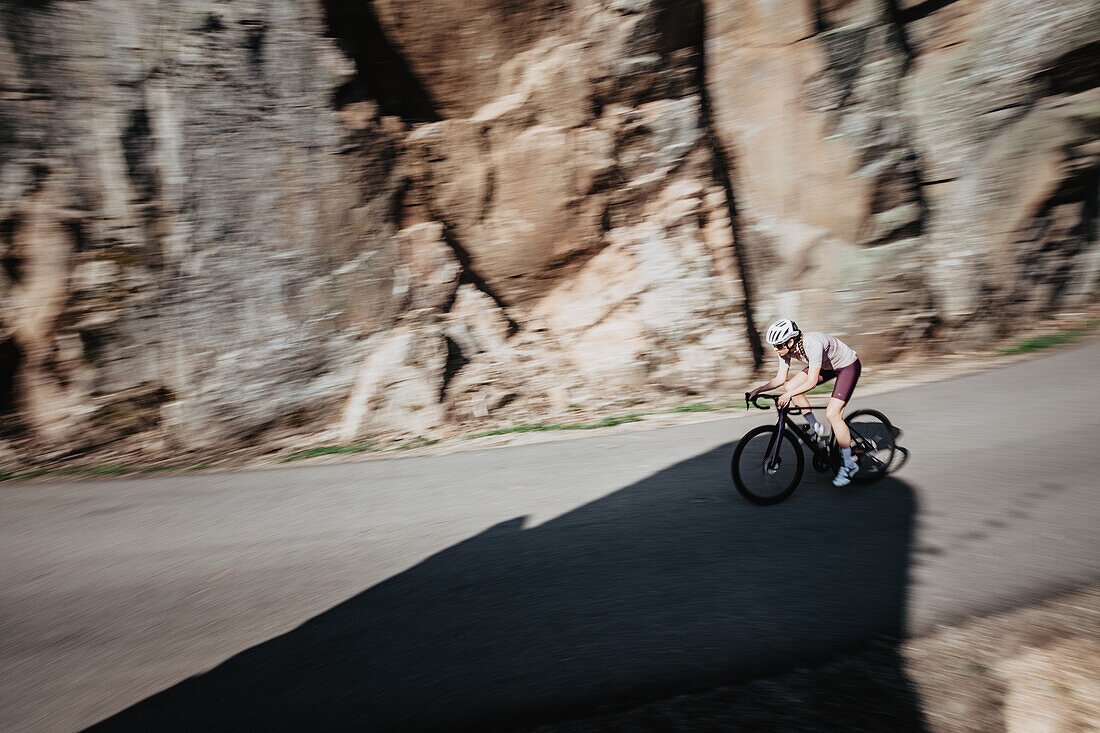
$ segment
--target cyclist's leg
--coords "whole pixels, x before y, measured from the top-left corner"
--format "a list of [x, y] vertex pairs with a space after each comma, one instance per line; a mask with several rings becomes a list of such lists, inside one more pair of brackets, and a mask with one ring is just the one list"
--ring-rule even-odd
[[[810, 405], [809, 401], [805, 393], [793, 396], [791, 403], [801, 408], [809, 409]], [[827, 376], [825, 372], [820, 373], [817, 381], [817, 385], [811, 385], [811, 387], [819, 385], [831, 377]], [[801, 371], [796, 377], [796, 379], [804, 380], [808, 378], [808, 368]]]
[[831, 396], [826, 409], [826, 416], [829, 423], [832, 428], [833, 434], [836, 438], [838, 446], [842, 449], [850, 448], [851, 444], [850, 432], [846, 424], [843, 419], [843, 412], [846, 401]]
[[858, 359], [852, 364], [842, 368], [836, 373], [836, 380], [833, 392], [826, 410], [826, 416], [832, 428], [839, 447], [843, 449], [851, 447], [850, 433], [846, 424], [843, 419], [843, 411], [846, 404], [850, 399], [861, 372], [861, 364]]

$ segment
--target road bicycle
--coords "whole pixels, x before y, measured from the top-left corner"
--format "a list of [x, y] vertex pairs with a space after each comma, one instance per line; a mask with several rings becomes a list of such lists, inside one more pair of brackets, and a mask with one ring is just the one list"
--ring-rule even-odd
[[[733, 480], [738, 491], [749, 501], [759, 505], [774, 505], [787, 499], [796, 490], [804, 471], [804, 454], [800, 442], [811, 450], [813, 468], [820, 473], [836, 472], [843, 460], [834, 435], [823, 440], [807, 426], [796, 422], [791, 417], [803, 413], [805, 409], [789, 404], [783, 408], [777, 405], [780, 394], [763, 394], [750, 401], [746, 393], [746, 409], [751, 405], [760, 409], [771, 409], [760, 399], [769, 399], [778, 406], [777, 424], [760, 426], [749, 431], [738, 443], [733, 453], [731, 468]], [[894, 458], [898, 431], [882, 413], [868, 408], [851, 412], [845, 419], [851, 435], [851, 452], [859, 467], [853, 479], [855, 483], [871, 483], [886, 475]]]

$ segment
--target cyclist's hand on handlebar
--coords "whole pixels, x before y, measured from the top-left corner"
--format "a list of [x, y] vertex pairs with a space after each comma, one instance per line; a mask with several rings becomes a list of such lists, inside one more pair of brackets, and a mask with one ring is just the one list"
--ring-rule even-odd
[[759, 387], [745, 394], [746, 400], [746, 410], [750, 407], [755, 407], [761, 409], [770, 409], [769, 405], [758, 402], [759, 398], [762, 396], [771, 397], [771, 395], [766, 395], [767, 389], [764, 387]]
[[777, 407], [784, 407], [791, 401], [792, 397], [789, 393], [785, 393], [779, 397], [777, 401]]

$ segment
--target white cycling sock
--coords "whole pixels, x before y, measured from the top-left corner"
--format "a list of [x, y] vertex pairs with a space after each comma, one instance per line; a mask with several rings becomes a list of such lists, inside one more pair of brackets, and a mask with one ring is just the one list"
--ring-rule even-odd
[[856, 464], [851, 455], [851, 447], [847, 448], [842, 448], [841, 453], [845, 466], [849, 468], [855, 468]]

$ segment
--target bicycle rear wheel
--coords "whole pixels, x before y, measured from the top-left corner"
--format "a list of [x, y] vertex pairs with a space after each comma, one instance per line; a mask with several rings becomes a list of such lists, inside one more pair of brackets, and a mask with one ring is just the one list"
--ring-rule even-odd
[[801, 478], [804, 470], [804, 458], [802, 449], [792, 434], [785, 429], [781, 435], [778, 459], [774, 466], [768, 466], [768, 453], [777, 429], [775, 426], [760, 426], [748, 432], [737, 445], [733, 454], [731, 468], [734, 483], [741, 495], [751, 502], [760, 505], [772, 505], [783, 501], [793, 493]]
[[896, 449], [894, 437], [896, 432], [888, 419], [880, 412], [868, 409], [855, 411], [846, 417], [845, 421], [851, 434], [852, 453], [859, 466], [859, 470], [852, 480], [859, 483], [868, 483], [878, 480], [887, 474]]

